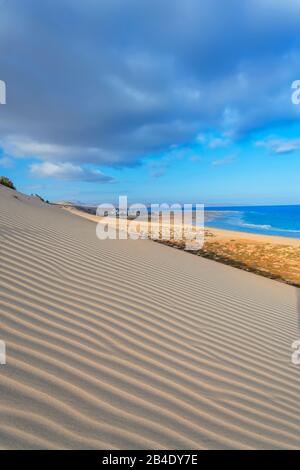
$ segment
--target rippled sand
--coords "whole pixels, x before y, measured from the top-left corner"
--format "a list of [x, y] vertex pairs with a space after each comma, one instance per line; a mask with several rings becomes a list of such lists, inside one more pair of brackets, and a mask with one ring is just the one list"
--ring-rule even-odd
[[0, 367], [0, 447], [4, 449], [31, 448], [129, 448], [215, 449], [224, 448], [300, 448], [300, 411], [299, 406], [300, 368], [291, 364], [291, 343], [300, 337], [296, 288], [149, 241], [99, 241], [95, 234], [95, 223], [5, 188], [0, 188], [0, 241], [1, 245], [0, 292], [1, 338], [7, 345], [7, 364]]

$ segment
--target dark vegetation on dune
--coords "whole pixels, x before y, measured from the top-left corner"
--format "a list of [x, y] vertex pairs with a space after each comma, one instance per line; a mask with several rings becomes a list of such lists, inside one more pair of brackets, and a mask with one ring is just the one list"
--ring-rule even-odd
[[50, 203], [49, 200], [45, 200], [44, 198], [37, 194], [33, 194], [31, 195], [37, 198], [42, 202], [49, 204]]
[[16, 188], [13, 183], [9, 178], [4, 176], [0, 176], [0, 184], [5, 186], [11, 189], [16, 190]]
[[[4, 176], [0, 176], [0, 185], [6, 186], [7, 187], [13, 190], [16, 190], [16, 188], [14, 184], [8, 177]], [[37, 194], [32, 194], [31, 196], [38, 198], [40, 201], [45, 203], [50, 204], [50, 202], [39, 195]], [[16, 198], [18, 197], [16, 196], [15, 196]]]

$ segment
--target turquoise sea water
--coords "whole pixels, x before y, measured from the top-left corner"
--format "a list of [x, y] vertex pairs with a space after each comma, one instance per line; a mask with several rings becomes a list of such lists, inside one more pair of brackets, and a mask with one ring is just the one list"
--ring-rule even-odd
[[226, 207], [205, 207], [205, 211], [209, 211], [205, 223], [206, 226], [224, 229], [248, 232], [269, 235], [284, 236], [294, 238], [300, 238], [300, 205], [293, 205], [291, 206], [248, 206]]
[[[283, 236], [294, 238], [300, 238], [300, 205], [294, 205], [284, 206], [279, 206], [221, 206], [215, 207], [205, 206], [206, 217], [205, 218], [205, 226], [223, 229], [240, 231], [259, 234]], [[96, 206], [85, 207], [85, 210], [94, 214], [96, 213]]]

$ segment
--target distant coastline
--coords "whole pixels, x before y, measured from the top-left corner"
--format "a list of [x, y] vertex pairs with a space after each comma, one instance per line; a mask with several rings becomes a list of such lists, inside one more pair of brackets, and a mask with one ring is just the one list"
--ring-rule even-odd
[[[205, 227], [205, 242], [203, 248], [192, 253], [196, 255], [226, 264], [295, 286], [300, 288], [300, 273], [298, 268], [300, 256], [300, 238], [279, 236], [275, 236], [267, 234], [247, 233], [241, 231], [237, 231]], [[109, 225], [115, 223], [114, 217], [107, 217], [101, 218], [82, 208], [77, 208], [70, 206], [63, 206], [63, 209], [94, 222], [101, 222]], [[158, 243], [162, 243], [176, 248], [185, 250], [185, 240], [157, 240]], [[147, 223], [146, 219], [144, 222], [130, 222], [140, 226]], [[220, 216], [222, 217], [221, 211], [218, 211]]]
[[209, 215], [206, 219], [206, 225], [209, 227], [255, 234], [279, 236], [291, 238], [300, 238], [300, 205], [288, 206], [246, 206], [205, 208], [207, 214], [209, 210]]
[[[288, 205], [284, 206], [205, 206], [205, 226], [208, 228], [215, 228], [225, 230], [256, 234], [261, 235], [275, 236], [300, 239], [300, 205]], [[82, 205], [74, 204], [75, 208], [91, 214], [95, 216], [97, 206], [93, 205]]]

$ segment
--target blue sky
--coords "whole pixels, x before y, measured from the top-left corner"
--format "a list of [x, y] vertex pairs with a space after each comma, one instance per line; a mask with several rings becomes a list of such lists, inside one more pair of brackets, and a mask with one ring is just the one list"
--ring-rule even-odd
[[0, 107], [0, 173], [10, 177], [21, 192], [39, 194], [52, 201], [67, 200], [95, 203], [116, 201], [119, 194], [126, 194], [131, 202], [188, 202], [212, 204], [300, 204], [299, 176], [300, 170], [300, 107], [291, 103], [292, 82], [300, 78], [300, 4], [295, 0], [244, 0], [171, 0], [108, 0], [59, 0], [12, 0], [1, 4], [0, 30], [1, 78], [7, 84], [7, 104]]

